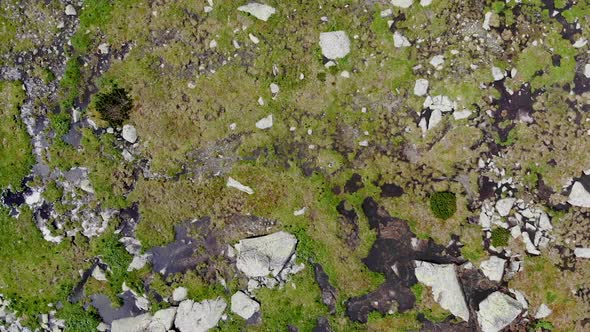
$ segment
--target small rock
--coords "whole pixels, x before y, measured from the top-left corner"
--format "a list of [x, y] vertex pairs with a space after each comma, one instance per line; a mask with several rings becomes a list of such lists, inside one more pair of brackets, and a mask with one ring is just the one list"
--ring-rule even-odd
[[499, 81], [505, 78], [505, 71], [500, 68], [493, 66], [491, 70], [494, 81]]
[[492, 257], [486, 261], [484, 261], [480, 264], [480, 268], [484, 275], [489, 279], [493, 281], [500, 282], [502, 279], [504, 273], [504, 269], [506, 260], [493, 255]]
[[432, 0], [420, 0], [420, 5], [424, 7], [429, 6], [432, 2]]
[[472, 111], [466, 109], [462, 111], [457, 111], [453, 112], [453, 116], [455, 120], [459, 120], [466, 119], [470, 117], [472, 113]]
[[535, 319], [542, 319], [547, 317], [552, 314], [552, 311], [545, 303], [541, 304], [537, 311], [535, 315]]
[[584, 66], [584, 75], [586, 78], [590, 78], [590, 63], [589, 63]]
[[491, 29], [490, 24], [490, 22], [493, 14], [490, 10], [490, 12], [486, 12], [484, 17], [484, 21], [482, 25], [482, 26], [485, 30], [489, 30]]
[[414, 94], [417, 96], [423, 96], [427, 94], [429, 85], [429, 81], [425, 79], [417, 79], [415, 83], [414, 90]]
[[574, 255], [578, 258], [590, 258], [590, 248], [575, 248], [574, 251]]
[[276, 9], [270, 6], [264, 4], [256, 3], [250, 3], [243, 6], [238, 7], [239, 11], [245, 12], [263, 21], [267, 21], [270, 17], [272, 15], [276, 12]]
[[574, 48], [581, 48], [587, 45], [588, 42], [587, 39], [582, 37], [582, 38], [579, 39], [575, 41], [575, 43], [573, 45]]
[[255, 124], [256, 128], [261, 129], [267, 129], [272, 127], [273, 125], [273, 118], [272, 114], [268, 115], [268, 116], [261, 119]]
[[298, 210], [294, 211], [293, 215], [295, 216], [299, 216], [304, 215], [307, 209], [308, 208], [304, 207]]
[[515, 198], [504, 198], [497, 201], [495, 206], [497, 211], [500, 216], [508, 216], [516, 200]]
[[444, 56], [442, 55], [436, 55], [430, 60], [430, 64], [437, 70], [441, 70], [444, 63]]
[[342, 71], [340, 75], [341, 77], [346, 78], [350, 78], [350, 73], [347, 71]]
[[132, 144], [136, 142], [137, 138], [137, 132], [134, 126], [128, 124], [123, 126], [122, 131], [122, 136], [124, 140]]
[[173, 290], [172, 299], [174, 302], [180, 302], [186, 299], [188, 294], [188, 290], [184, 287], [179, 287]]
[[397, 31], [396, 31], [393, 36], [394, 45], [396, 48], [400, 48], [407, 47], [411, 46], [411, 44], [407, 38]]
[[270, 90], [273, 95], [275, 95], [279, 93], [280, 89], [278, 85], [274, 83], [271, 83], [270, 86]]
[[254, 44], [258, 44], [260, 42], [259, 38], [258, 38], [251, 33], [249, 34], [249, 38]]
[[77, 14], [76, 10], [74, 6], [70, 4], [68, 4], [65, 9], [65, 14], [68, 16], [76, 16]]
[[525, 248], [526, 252], [532, 255], [540, 255], [540, 251], [536, 248], [531, 240], [529, 235], [528, 232], [523, 232], [522, 235], [523, 242], [525, 243]]
[[242, 184], [236, 180], [231, 177], [229, 177], [226, 186], [229, 187], [234, 188], [246, 193], [250, 195], [254, 194], [254, 190], [251, 188]]
[[569, 195], [568, 201], [571, 205], [581, 207], [586, 207], [586, 208], [590, 207], [590, 192], [589, 194], [581, 183], [576, 181], [572, 187], [571, 191]]
[[210, 41], [209, 46], [209, 47], [213, 49], [214, 48], [216, 48], [218, 44], [216, 40], [215, 41], [214, 39]]
[[260, 310], [260, 304], [241, 291], [239, 291], [232, 295], [231, 300], [231, 311], [234, 313], [247, 320], [250, 318]]
[[101, 43], [98, 47], [99, 52], [104, 55], [109, 54], [109, 44], [107, 43]]
[[328, 32], [320, 33], [320, 45], [322, 52], [323, 56], [329, 59], [333, 59], [344, 58], [350, 51], [350, 41], [345, 31], [334, 31], [332, 32]]
[[391, 4], [397, 7], [404, 8], [408, 8], [413, 4], [413, 0], [391, 0]]

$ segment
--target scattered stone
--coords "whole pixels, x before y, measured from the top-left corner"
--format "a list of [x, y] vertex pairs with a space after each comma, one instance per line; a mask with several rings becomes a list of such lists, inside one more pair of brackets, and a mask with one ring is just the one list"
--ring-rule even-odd
[[578, 258], [589, 258], [590, 260], [590, 248], [575, 248], [574, 251], [574, 255]]
[[493, 66], [491, 70], [494, 81], [499, 81], [505, 78], [505, 71], [500, 68]]
[[453, 112], [453, 116], [455, 120], [459, 120], [466, 119], [470, 117], [472, 113], [472, 111], [468, 110], [464, 110], [462, 111], [455, 111]]
[[350, 73], [347, 71], [342, 71], [340, 75], [342, 77], [346, 78], [350, 78]]
[[272, 114], [268, 115], [268, 116], [261, 119], [255, 124], [256, 128], [261, 129], [268, 129], [272, 127], [273, 125], [273, 118]]
[[429, 96], [424, 100], [423, 107], [428, 108], [434, 111], [435, 110], [445, 113], [453, 111], [454, 108], [456, 108], [456, 103], [451, 100], [448, 96], [438, 95], [433, 97]]
[[276, 12], [276, 9], [270, 6], [263, 4], [253, 2], [243, 6], [238, 7], [238, 10], [249, 14], [263, 21], [267, 21], [270, 17], [272, 15]]
[[401, 32], [396, 31], [393, 36], [394, 45], [396, 48], [400, 48], [407, 47], [411, 46], [411, 44], [407, 38], [400, 33]]
[[444, 56], [442, 55], [436, 55], [430, 60], [430, 64], [437, 70], [438, 70], [442, 69], [444, 62]]
[[221, 297], [213, 300], [205, 300], [201, 302], [195, 302], [191, 300], [186, 300], [180, 303], [177, 310], [174, 324], [179, 332], [203, 332], [216, 327], [226, 308], [227, 304]]
[[216, 40], [214, 39], [210, 41], [209, 46], [209, 47], [213, 49], [214, 48], [216, 48], [218, 44]]
[[70, 4], [68, 4], [65, 9], [65, 14], [68, 16], [76, 16], [77, 14], [77, 12], [74, 6]]
[[391, 0], [391, 4], [397, 7], [404, 8], [408, 8], [413, 4], [413, 0]]
[[516, 200], [515, 198], [504, 198], [497, 201], [495, 206], [497, 211], [500, 216], [508, 216]]
[[513, 322], [516, 317], [522, 312], [522, 305], [518, 301], [503, 293], [496, 291], [488, 296], [488, 297], [479, 304], [479, 310], [477, 314], [478, 319], [482, 332], [498, 332]]
[[540, 252], [535, 246], [531, 240], [528, 232], [522, 232], [522, 238], [525, 245], [525, 248], [526, 252], [532, 255], [540, 255]]
[[581, 182], [576, 181], [572, 187], [571, 191], [569, 195], [568, 202], [569, 203], [574, 206], [589, 208], [590, 206], [590, 193], [586, 190]]
[[270, 90], [273, 95], [274, 95], [278, 94], [280, 90], [279, 86], [275, 83], [271, 83], [270, 86]]
[[304, 215], [307, 209], [308, 208], [304, 207], [298, 210], [294, 211], [293, 215], [295, 216], [299, 216]]
[[480, 269], [484, 274], [489, 279], [493, 281], [500, 282], [502, 279], [504, 273], [504, 269], [506, 261], [505, 259], [500, 258], [496, 256], [491, 256], [487, 261], [483, 261], [480, 265]]
[[492, 17], [493, 13], [490, 11], [491, 12], [486, 12], [484, 17], [484, 21], [482, 25], [482, 27], [486, 30], [491, 30], [490, 23], [490, 21]]
[[237, 291], [231, 298], [231, 311], [238, 315], [246, 320], [250, 319], [252, 316], [259, 312], [260, 308], [260, 304], [241, 291]]
[[425, 79], [417, 79], [415, 83], [414, 90], [414, 94], [417, 96], [423, 96], [427, 94], [429, 85], [429, 81]]
[[455, 264], [435, 264], [423, 261], [415, 261], [416, 266], [415, 270], [415, 274], [418, 281], [432, 288], [432, 293], [435, 300], [441, 307], [450, 311], [454, 315], [461, 318], [465, 321], [469, 321], [469, 310], [466, 303], [461, 286], [457, 277]]
[[237, 253], [236, 267], [248, 277], [264, 277], [270, 274], [276, 277], [281, 271], [285, 265], [294, 254], [297, 241], [294, 235], [282, 231], [269, 235], [241, 240], [235, 246]]
[[434, 0], [420, 0], [420, 5], [424, 7], [429, 6], [432, 2]]
[[575, 41], [575, 43], [573, 45], [574, 48], [581, 48], [587, 45], [588, 41], [587, 39], [582, 37]]
[[188, 294], [188, 290], [184, 287], [179, 287], [173, 290], [172, 299], [174, 302], [180, 302], [186, 299]]
[[590, 78], [590, 63], [589, 63], [584, 66], [584, 75], [586, 78]]
[[150, 314], [146, 313], [146, 314], [139, 315], [134, 317], [130, 317], [114, 320], [111, 325], [111, 332], [140, 332], [149, 331], [148, 327], [150, 324], [152, 318]]
[[99, 52], [104, 55], [109, 54], [109, 44], [107, 43], [101, 43], [98, 47]]
[[535, 315], [535, 319], [542, 319], [547, 317], [552, 314], [552, 310], [544, 303], [542, 304], [541, 304], [537, 311]]
[[392, 9], [390, 8], [383, 10], [380, 12], [380, 16], [383, 18], [391, 16], [393, 13]]
[[249, 38], [254, 44], [258, 44], [260, 42], [259, 38], [258, 38], [251, 33], [249, 33]]
[[123, 126], [122, 131], [122, 136], [124, 140], [132, 144], [136, 142], [137, 138], [137, 132], [134, 126], [127, 124]]
[[242, 184], [238, 181], [236, 180], [231, 177], [229, 177], [226, 186], [229, 187], [234, 188], [246, 193], [250, 195], [254, 194], [254, 190], [248, 186], [246, 186]]
[[320, 45], [322, 52], [323, 56], [329, 59], [333, 59], [344, 58], [350, 51], [350, 41], [345, 31], [334, 31], [332, 32], [328, 32], [320, 33]]

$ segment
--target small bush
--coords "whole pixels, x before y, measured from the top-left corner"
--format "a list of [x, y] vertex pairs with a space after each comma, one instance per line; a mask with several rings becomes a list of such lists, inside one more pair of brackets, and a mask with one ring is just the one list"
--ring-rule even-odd
[[456, 197], [454, 193], [448, 192], [437, 192], [432, 194], [430, 198], [430, 206], [433, 213], [436, 217], [445, 220], [453, 216], [457, 209], [456, 202]]
[[491, 235], [491, 244], [495, 247], [500, 247], [507, 246], [510, 234], [510, 233], [507, 229], [501, 228], [496, 228], [492, 230]]
[[117, 87], [114, 87], [111, 91], [104, 93], [98, 93], [95, 98], [95, 105], [96, 109], [101, 115], [104, 120], [115, 126], [119, 126], [129, 118], [129, 114], [132, 108], [132, 102], [125, 89]]

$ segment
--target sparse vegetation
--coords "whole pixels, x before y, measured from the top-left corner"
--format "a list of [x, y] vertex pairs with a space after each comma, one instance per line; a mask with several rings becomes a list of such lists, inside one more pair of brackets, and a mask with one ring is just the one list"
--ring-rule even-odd
[[495, 247], [503, 247], [508, 245], [508, 243], [510, 236], [510, 231], [506, 229], [497, 227], [499, 228], [496, 228], [492, 229], [491, 236], [491, 244]]
[[115, 86], [111, 91], [100, 93], [95, 96], [95, 106], [97, 110], [101, 115], [103, 119], [112, 125], [119, 126], [129, 118], [129, 114], [132, 108], [132, 102], [125, 89]]

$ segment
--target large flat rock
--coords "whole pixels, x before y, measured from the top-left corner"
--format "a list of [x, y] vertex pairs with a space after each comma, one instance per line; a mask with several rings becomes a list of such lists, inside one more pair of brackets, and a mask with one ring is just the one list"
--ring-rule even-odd
[[491, 294], [479, 304], [479, 310], [477, 314], [478, 319], [482, 332], [498, 332], [514, 321], [522, 311], [522, 306], [520, 302], [505, 294], [497, 291]]
[[269, 235], [241, 240], [235, 247], [238, 253], [236, 265], [239, 270], [249, 277], [263, 277], [271, 274], [276, 277], [278, 275], [294, 253], [297, 242], [297, 239], [291, 234], [281, 231]]
[[432, 288], [432, 293], [435, 300], [441, 307], [450, 311], [454, 315], [468, 322], [469, 318], [469, 310], [465, 301], [464, 295], [456, 273], [456, 269], [454, 264], [437, 264], [421, 261], [415, 261], [416, 266], [415, 270], [415, 274], [418, 281]]

